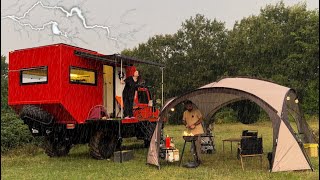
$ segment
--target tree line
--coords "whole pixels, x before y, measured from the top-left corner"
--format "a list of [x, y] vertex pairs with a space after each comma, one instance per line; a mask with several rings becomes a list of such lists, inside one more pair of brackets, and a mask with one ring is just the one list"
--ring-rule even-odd
[[[268, 5], [261, 9], [259, 14], [246, 17], [234, 24], [233, 28], [229, 30], [225, 27], [225, 23], [214, 19], [208, 19], [204, 15], [198, 14], [183, 22], [180, 29], [174, 34], [157, 35], [131, 49], [126, 49], [121, 53], [131, 56], [157, 62], [162, 63], [167, 67], [164, 70], [164, 80], [165, 97], [168, 98], [177, 96], [206, 84], [227, 76], [233, 77], [240, 76], [246, 76], [265, 79], [296, 90], [303, 109], [304, 113], [319, 116], [319, 9], [307, 10], [306, 4], [302, 3], [291, 6], [287, 6], [282, 2], [275, 5]], [[148, 83], [155, 85], [157, 90], [156, 95], [158, 99], [160, 95], [161, 74], [160, 69], [140, 65], [139, 68], [143, 79]], [[251, 109], [258, 109], [251, 105]]]

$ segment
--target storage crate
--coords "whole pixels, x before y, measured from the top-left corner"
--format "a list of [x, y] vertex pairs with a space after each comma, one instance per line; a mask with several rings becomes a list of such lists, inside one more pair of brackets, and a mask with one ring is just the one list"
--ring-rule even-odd
[[306, 143], [308, 144], [304, 144], [304, 147], [309, 157], [318, 157], [318, 144]]
[[121, 161], [121, 157], [120, 156], [122, 153], [122, 162], [128, 161], [134, 158], [133, 151], [131, 150], [123, 150], [121, 153], [120, 155], [120, 152], [121, 151], [118, 151], [114, 152], [114, 162], [119, 162]]

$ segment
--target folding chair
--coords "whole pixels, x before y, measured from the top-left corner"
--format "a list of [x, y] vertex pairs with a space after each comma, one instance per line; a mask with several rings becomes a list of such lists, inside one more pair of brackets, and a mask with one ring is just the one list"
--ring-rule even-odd
[[243, 130], [242, 135], [243, 136], [250, 136], [257, 137], [258, 135], [258, 131], [254, 130]]
[[119, 109], [118, 114], [117, 112], [116, 117], [119, 117], [119, 113], [121, 113], [121, 109], [125, 106], [123, 104], [122, 97], [120, 96], [115, 96], [115, 97], [117, 104], [117, 105]]
[[[124, 108], [123, 100], [121, 96], [115, 96], [115, 98], [117, 105], [119, 109], [118, 114], [117, 112], [116, 117], [120, 117], [119, 114], [121, 113], [121, 109]], [[136, 106], [134, 106], [133, 109], [133, 111], [138, 110], [142, 109]]]
[[248, 157], [252, 157], [259, 156], [260, 158], [260, 163], [262, 168], [263, 147], [262, 142], [262, 137], [256, 137], [254, 136], [250, 137], [246, 136], [248, 137], [242, 137], [238, 148], [238, 158], [240, 158], [241, 162], [242, 169], [244, 170], [243, 159], [243, 158]]

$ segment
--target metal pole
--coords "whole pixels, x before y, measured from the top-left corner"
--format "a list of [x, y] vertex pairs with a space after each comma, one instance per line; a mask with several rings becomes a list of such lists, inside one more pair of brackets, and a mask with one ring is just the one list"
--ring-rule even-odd
[[[120, 69], [121, 67], [120, 72], [120, 77], [122, 77], [120, 80], [120, 81], [124, 78], [122, 76], [123, 72], [122, 69], [123, 65], [122, 62], [123, 64], [122, 59], [119, 60], [121, 60], [121, 64]], [[121, 120], [123, 117], [123, 113], [124, 103], [123, 98], [122, 96], [122, 101], [123, 107], [121, 109]], [[121, 86], [121, 90], [122, 88], [123, 84], [120, 82]]]
[[[123, 107], [121, 109], [121, 120], [119, 122], [119, 126], [118, 131], [119, 129], [118, 133], [119, 139], [118, 143], [120, 143], [120, 163], [122, 163], [122, 144], [121, 129], [121, 123], [123, 116], [123, 111], [124, 105], [123, 96], [122, 99]], [[120, 59], [121, 63], [121, 67], [120, 74], [121, 72], [120, 76], [122, 76], [122, 66], [123, 66], [122, 62], [122, 58]], [[121, 82], [120, 83], [122, 88], [122, 86], [123, 86]], [[119, 80], [121, 81], [121, 79]]]
[[163, 108], [164, 100], [164, 90], [163, 86], [164, 82], [162, 81], [164, 81], [163, 68], [164, 67], [161, 68], [162, 74], [162, 80], [161, 84], [162, 92], [162, 106]]

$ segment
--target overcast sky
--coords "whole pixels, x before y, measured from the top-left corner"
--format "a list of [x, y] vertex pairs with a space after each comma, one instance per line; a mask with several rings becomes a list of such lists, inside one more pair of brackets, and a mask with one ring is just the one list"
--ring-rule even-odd
[[[100, 0], [71, 0], [65, 1], [49, 0], [45, 1], [29, 0], [1, 0], [1, 54], [7, 56], [9, 51], [43, 45], [58, 43], [65, 43], [97, 51], [101, 53], [108, 54], [118, 53], [125, 48], [131, 48], [136, 46], [140, 43], [146, 42], [149, 38], [157, 34], [171, 34], [176, 32], [180, 27], [182, 22], [198, 13], [205, 15], [205, 17], [225, 22], [228, 29], [231, 29], [236, 21], [248, 16], [259, 14], [260, 9], [264, 7], [268, 4], [277, 4], [278, 0], [214, 0], [161, 0], [156, 1], [148, 0], [116, 0], [112, 1]], [[302, 2], [306, 2], [308, 9], [319, 9], [319, 0], [313, 0], [299, 1], [297, 0], [283, 0], [287, 7]], [[72, 16], [68, 17], [66, 15], [72, 8], [76, 8], [80, 11], [83, 19], [76, 15], [75, 10]], [[38, 28], [43, 26], [44, 28], [40, 30], [32, 30], [32, 28]], [[38, 2], [38, 6], [31, 7]], [[22, 18], [25, 12], [26, 16]], [[97, 27], [104, 27], [105, 29]]]

